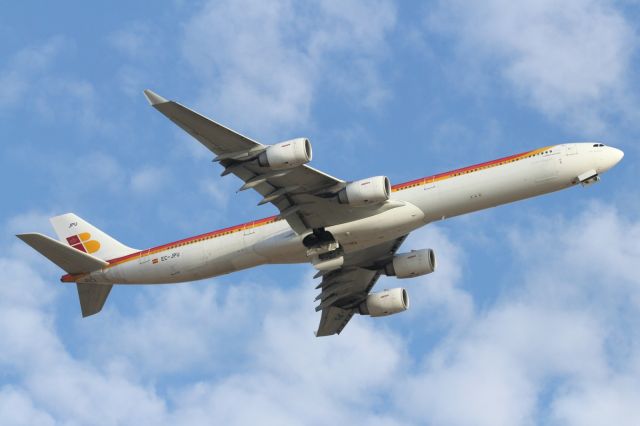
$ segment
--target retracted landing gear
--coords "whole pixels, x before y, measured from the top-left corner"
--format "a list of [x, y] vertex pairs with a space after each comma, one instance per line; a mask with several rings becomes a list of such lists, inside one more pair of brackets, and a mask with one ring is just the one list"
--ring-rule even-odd
[[303, 243], [307, 250], [307, 255], [316, 269], [323, 271], [336, 269], [340, 267], [344, 262], [342, 249], [331, 233], [322, 228], [317, 228], [303, 239]]
[[303, 243], [307, 250], [307, 255], [320, 254], [336, 250], [339, 246], [339, 245], [331, 233], [322, 228], [315, 228], [312, 233], [308, 235], [303, 239]]

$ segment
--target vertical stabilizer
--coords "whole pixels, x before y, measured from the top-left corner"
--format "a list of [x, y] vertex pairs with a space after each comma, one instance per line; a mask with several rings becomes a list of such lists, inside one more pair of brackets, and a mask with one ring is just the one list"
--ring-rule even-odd
[[86, 253], [104, 260], [107, 260], [127, 255], [137, 251], [121, 243], [73, 213], [69, 213], [50, 218], [51, 223], [60, 240], [72, 247]]

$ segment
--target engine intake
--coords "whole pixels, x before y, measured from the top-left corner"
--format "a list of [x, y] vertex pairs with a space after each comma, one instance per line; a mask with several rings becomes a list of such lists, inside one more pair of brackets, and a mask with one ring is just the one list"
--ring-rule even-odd
[[274, 170], [279, 170], [293, 168], [308, 163], [312, 158], [312, 148], [309, 140], [305, 138], [298, 138], [274, 144], [270, 146], [258, 156], [258, 164], [263, 167], [267, 167]]
[[392, 315], [407, 310], [409, 307], [409, 298], [405, 288], [395, 288], [375, 293], [370, 293], [365, 301], [360, 304], [359, 308], [359, 312], [364, 315], [369, 315], [373, 317], [378, 317]]
[[338, 193], [338, 201], [342, 204], [347, 204], [355, 206], [359, 206], [387, 201], [391, 193], [391, 186], [388, 177], [384, 176], [378, 176], [347, 183], [347, 186]]
[[389, 276], [395, 276], [398, 278], [410, 278], [427, 274], [434, 272], [437, 266], [436, 257], [434, 251], [431, 249], [423, 249], [419, 250], [415, 250], [408, 253], [404, 253], [395, 255], [390, 263], [385, 266], [385, 274]]

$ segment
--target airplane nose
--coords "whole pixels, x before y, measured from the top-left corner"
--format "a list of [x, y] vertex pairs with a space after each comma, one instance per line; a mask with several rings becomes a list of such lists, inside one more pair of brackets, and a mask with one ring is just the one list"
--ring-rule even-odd
[[600, 163], [601, 169], [603, 172], [608, 170], [613, 167], [620, 162], [624, 155], [623, 151], [619, 149], [611, 147], [607, 147], [607, 149], [601, 154], [605, 154], [601, 157]]
[[614, 165], [620, 162], [624, 156], [624, 152], [622, 150], [615, 148], [613, 148]]

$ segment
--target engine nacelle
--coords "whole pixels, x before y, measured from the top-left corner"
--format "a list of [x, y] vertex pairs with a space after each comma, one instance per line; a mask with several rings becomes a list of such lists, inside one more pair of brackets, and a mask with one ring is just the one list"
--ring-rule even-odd
[[405, 253], [394, 255], [392, 262], [385, 266], [385, 274], [391, 276], [395, 276], [398, 278], [410, 278], [431, 273], [435, 270], [437, 266], [435, 252], [431, 249], [422, 249]]
[[338, 203], [358, 206], [387, 201], [391, 193], [391, 187], [389, 179], [385, 176], [378, 176], [347, 183], [347, 186], [338, 193]]
[[274, 144], [270, 146], [258, 156], [258, 164], [263, 167], [268, 167], [274, 170], [279, 170], [293, 168], [308, 163], [312, 158], [312, 148], [309, 140], [305, 138], [298, 138]]
[[407, 310], [409, 307], [409, 298], [405, 288], [395, 288], [380, 292], [368, 294], [367, 298], [359, 307], [359, 312], [364, 315], [369, 315], [373, 317], [378, 317], [392, 315]]

